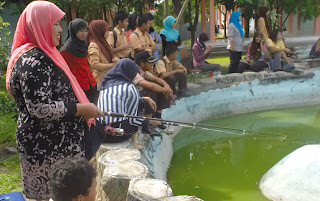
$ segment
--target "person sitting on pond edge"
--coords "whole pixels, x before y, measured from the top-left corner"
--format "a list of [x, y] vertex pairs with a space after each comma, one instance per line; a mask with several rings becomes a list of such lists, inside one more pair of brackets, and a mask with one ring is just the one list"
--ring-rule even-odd
[[[165, 51], [165, 55], [162, 59], [157, 62], [154, 68], [154, 73], [159, 77], [163, 79], [168, 83], [172, 90], [174, 95], [178, 96], [176, 97], [181, 97], [184, 92], [186, 91], [187, 87], [186, 75], [187, 73], [187, 68], [177, 61], [178, 49], [178, 47], [174, 45], [170, 45], [166, 47]], [[175, 86], [178, 81], [178, 91], [176, 91], [176, 87]]]
[[202, 72], [213, 71], [219, 71], [221, 74], [221, 65], [219, 64], [213, 64], [209, 63], [205, 60], [209, 55], [212, 51], [214, 49], [210, 46], [206, 46], [205, 42], [209, 41], [209, 38], [207, 34], [203, 32], [196, 38], [196, 42], [194, 44], [192, 48], [193, 64], [196, 69], [200, 69]]

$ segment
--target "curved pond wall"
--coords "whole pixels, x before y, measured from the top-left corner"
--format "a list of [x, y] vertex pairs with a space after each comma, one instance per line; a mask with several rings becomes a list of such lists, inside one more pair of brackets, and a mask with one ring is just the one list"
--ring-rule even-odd
[[[256, 79], [250, 82], [245, 82], [225, 88], [212, 90], [178, 100], [175, 105], [173, 105], [168, 109], [163, 111], [163, 119], [190, 122], [196, 122], [207, 119], [233, 115], [258, 111], [290, 107], [294, 107], [317, 104], [320, 104], [320, 70], [310, 73], [306, 76], [288, 77], [267, 78], [263, 79]], [[165, 135], [161, 138], [157, 138], [149, 143], [143, 153], [147, 161], [147, 165], [152, 171], [155, 178], [166, 181], [166, 173], [172, 157], [173, 153], [172, 143], [174, 135], [170, 136]], [[182, 128], [175, 127], [175, 134]], [[195, 138], [194, 140], [202, 140]]]

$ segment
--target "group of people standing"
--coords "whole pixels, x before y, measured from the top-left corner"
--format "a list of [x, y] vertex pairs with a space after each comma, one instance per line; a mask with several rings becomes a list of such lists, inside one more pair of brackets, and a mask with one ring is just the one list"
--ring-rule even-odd
[[240, 22], [242, 18], [240, 12], [236, 11], [231, 14], [229, 27], [228, 28], [228, 44], [227, 49], [229, 50], [230, 58], [230, 63], [228, 73], [241, 73], [245, 70], [250, 70], [256, 72], [258, 72], [266, 69], [271, 71], [284, 70], [292, 70], [293, 68], [292, 64], [293, 60], [286, 55], [291, 53], [291, 50], [285, 47], [284, 42], [281, 31], [277, 29], [271, 31], [270, 18], [269, 20], [270, 10], [268, 6], [263, 5], [259, 7], [256, 17], [256, 31], [254, 34], [252, 42], [248, 46], [246, 57], [245, 59], [242, 59], [242, 53], [244, 45], [244, 33]]
[[[96, 127], [97, 121], [116, 127], [121, 127], [125, 132], [124, 136], [107, 136], [106, 142], [121, 142], [131, 137], [135, 148], [141, 148], [137, 141], [137, 134], [138, 126], [142, 126], [142, 131], [148, 134], [156, 132], [155, 127], [166, 128], [160, 121], [135, 118], [105, 116], [105, 112], [110, 112], [131, 115], [138, 115], [140, 108], [144, 108], [146, 116], [160, 118], [163, 109], [169, 107], [176, 95], [181, 95], [187, 88], [186, 78], [187, 70], [179, 61], [178, 47], [181, 43], [179, 32], [174, 29], [175, 18], [169, 16], [164, 21], [164, 29], [158, 35], [151, 25], [153, 18], [152, 14], [130, 15], [123, 11], [118, 11], [115, 15], [115, 25], [113, 29], [105, 20], [92, 20], [89, 25], [84, 20], [77, 18], [70, 22], [66, 41], [58, 51], [56, 47], [60, 44], [62, 30], [59, 23], [65, 14], [54, 4], [47, 1], [34, 1], [27, 6], [19, 18], [14, 37], [11, 54], [7, 69], [6, 84], [8, 90], [14, 98], [17, 104], [19, 114], [16, 135], [21, 165], [24, 193], [28, 199], [46, 200], [50, 198], [48, 184], [50, 167], [57, 161], [66, 157], [84, 158], [86, 151], [86, 141], [90, 136], [86, 129]], [[160, 59], [155, 43], [163, 42], [164, 58]], [[177, 91], [175, 85], [179, 82]]]

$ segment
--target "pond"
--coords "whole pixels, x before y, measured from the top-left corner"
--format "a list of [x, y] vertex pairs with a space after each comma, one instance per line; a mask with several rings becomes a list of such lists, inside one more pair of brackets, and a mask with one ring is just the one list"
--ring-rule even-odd
[[277, 135], [257, 134], [246, 132], [222, 131], [195, 129], [184, 129], [175, 137], [173, 145], [174, 152], [167, 176], [169, 185], [171, 186], [175, 195], [194, 195], [206, 201], [267, 201], [268, 199], [263, 196], [259, 189], [259, 182], [264, 173], [266, 172], [283, 157], [303, 145], [320, 143], [319, 131], [320, 129], [320, 105], [304, 107], [276, 110], [258, 112], [204, 121], [201, 123], [269, 133]]

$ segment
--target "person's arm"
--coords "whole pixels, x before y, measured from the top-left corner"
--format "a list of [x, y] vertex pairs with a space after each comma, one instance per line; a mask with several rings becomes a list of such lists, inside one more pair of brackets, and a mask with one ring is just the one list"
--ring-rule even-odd
[[172, 66], [175, 71], [175, 69], [182, 70], [185, 75], [187, 74], [187, 68], [181, 64], [181, 63], [176, 60], [172, 62]]
[[194, 45], [192, 49], [193, 56], [198, 63], [199, 63], [206, 59], [207, 55], [211, 52], [206, 51], [208, 52], [204, 51], [201, 55], [201, 51], [199, 46]]
[[[128, 87], [128, 96], [126, 96], [127, 98], [123, 101], [125, 101], [125, 105], [123, 109], [125, 114], [137, 116], [138, 114], [138, 108], [140, 100], [142, 100], [140, 96], [139, 96], [135, 87], [132, 83]], [[129, 118], [129, 124], [135, 126], [141, 126], [143, 122], [143, 119], [137, 118]]]
[[139, 38], [136, 34], [132, 32], [129, 37], [129, 42], [132, 46], [132, 49], [136, 51], [139, 51], [144, 50], [141, 45]]
[[156, 36], [156, 43], [161, 43], [161, 38], [159, 34], [155, 31], [156, 35], [155, 38]]
[[[107, 39], [108, 44], [109, 44], [113, 51], [113, 53], [117, 53], [117, 52], [125, 50], [131, 48], [132, 46], [127, 44], [116, 47], [115, 48], [114, 41], [115, 43], [114, 38], [114, 36], [112, 31], [110, 31]], [[127, 43], [127, 41], [124, 42]]]
[[178, 70], [174, 70], [169, 72], [161, 72], [159, 76], [160, 76], [160, 78], [164, 79], [168, 77], [177, 73], [181, 73], [185, 72], [181, 69], [176, 69]]
[[251, 52], [251, 47], [252, 43], [249, 43], [246, 55], [246, 60], [249, 62], [251, 59], [251, 55], [250, 50]]
[[165, 93], [164, 91], [165, 95], [167, 95], [172, 101], [173, 99], [173, 92], [171, 88], [167, 83], [167, 82], [162, 79], [155, 76], [152, 76], [150, 79], [150, 81], [154, 82], [161, 86], [165, 89]]
[[147, 33], [146, 34], [148, 37], [148, 39], [150, 43], [150, 47], [146, 49], [151, 49], [152, 51], [152, 53], [156, 51], [157, 49], [156, 45], [153, 39], [150, 35], [151, 34]]
[[277, 48], [273, 41], [271, 39], [267, 39], [266, 42], [268, 48], [271, 52], [275, 53], [284, 51], [285, 52], [286, 52], [290, 53], [291, 52], [290, 49], [284, 47], [284, 46], [280, 48]]
[[230, 45], [230, 50], [234, 52], [235, 50], [235, 46], [234, 42], [235, 38], [235, 26], [232, 24], [230, 24], [228, 28], [228, 37]]
[[167, 41], [167, 38], [162, 34], [160, 34], [161, 39], [163, 44], [164, 44], [164, 46], [172, 45], [179, 46], [181, 45], [181, 40], [180, 35], [176, 41], [175, 40], [173, 41], [169, 41], [171, 42]]
[[27, 112], [34, 118], [37, 119], [41, 119], [45, 121], [61, 121], [67, 119], [74, 118], [74, 116], [81, 116], [86, 119], [100, 116], [104, 116], [102, 112], [92, 103], [67, 103], [62, 100], [54, 100], [53, 98], [56, 92], [53, 91], [53, 84], [50, 80], [52, 75], [54, 72], [53, 68], [57, 66], [51, 64], [53, 63], [47, 59], [47, 56], [39, 54], [35, 57], [35, 61], [41, 61], [41, 64], [37, 66], [37, 68], [32, 67], [33, 63], [26, 62], [23, 68], [21, 68], [19, 79], [21, 83], [25, 83], [23, 87], [21, 87], [21, 92], [25, 100]]
[[265, 56], [266, 54], [267, 56], [267, 48], [266, 43], [265, 45], [262, 41], [260, 44], [261, 51], [261, 55]]
[[153, 82], [148, 81], [144, 79], [145, 80], [141, 80], [138, 84], [139, 85], [146, 89], [148, 89], [148, 90], [162, 93], [166, 93], [166, 89], [158, 84], [157, 84]]
[[100, 52], [99, 47], [95, 44], [91, 43], [89, 46], [88, 51], [88, 61], [91, 67], [96, 70], [100, 71], [104, 71], [112, 69], [115, 66], [116, 62], [110, 63], [100, 63]]

